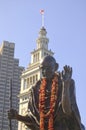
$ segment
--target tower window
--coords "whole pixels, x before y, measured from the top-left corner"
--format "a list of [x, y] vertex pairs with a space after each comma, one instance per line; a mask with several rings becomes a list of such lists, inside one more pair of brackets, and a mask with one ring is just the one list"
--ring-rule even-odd
[[36, 82], [38, 79], [38, 75], [36, 75]]
[[27, 87], [29, 87], [29, 82], [30, 82], [28, 77], [27, 82]]
[[36, 57], [34, 53], [33, 63], [34, 62], [36, 61]]
[[30, 84], [32, 84], [32, 77], [30, 77]]
[[48, 53], [44, 52], [44, 56], [48, 55]]
[[46, 52], [44, 52], [44, 56], [46, 56]]
[[33, 85], [35, 82], [35, 76], [33, 76]]
[[25, 78], [24, 83], [23, 89], [25, 90], [27, 87], [27, 82]]
[[39, 52], [38, 54], [38, 61], [39, 59]]

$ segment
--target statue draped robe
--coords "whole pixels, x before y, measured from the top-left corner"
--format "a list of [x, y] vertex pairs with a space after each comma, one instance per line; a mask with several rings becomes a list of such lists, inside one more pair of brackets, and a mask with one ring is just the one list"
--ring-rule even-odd
[[[62, 90], [63, 88], [61, 79], [59, 77], [59, 81], [58, 86], [59, 86], [58, 91], [58, 95], [55, 108], [54, 117], [54, 130], [81, 130], [81, 121], [79, 112], [76, 101], [75, 92], [75, 84], [73, 79], [71, 79], [70, 83], [69, 92], [71, 108], [71, 114], [69, 114], [63, 111], [62, 104], [62, 100], [63, 90]], [[32, 87], [29, 91], [29, 95], [28, 110], [27, 120], [23, 122], [27, 125], [27, 126], [29, 129], [34, 130], [40, 130], [39, 124], [40, 120], [39, 111], [39, 92], [41, 81], [40, 79], [36, 84], [36, 85]], [[50, 111], [49, 110], [50, 93], [50, 87], [48, 87], [52, 85], [52, 82], [53, 81], [47, 83], [48, 88], [47, 86], [46, 88], [46, 112]], [[47, 125], [48, 127], [48, 119], [45, 119], [45, 130], [48, 130]], [[67, 109], [66, 107], [65, 109]]]

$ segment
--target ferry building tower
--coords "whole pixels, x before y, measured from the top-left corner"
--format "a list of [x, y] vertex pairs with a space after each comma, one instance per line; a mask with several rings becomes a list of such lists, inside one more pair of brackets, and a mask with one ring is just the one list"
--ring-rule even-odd
[[[41, 77], [41, 72], [39, 67], [40, 65], [40, 63], [43, 57], [47, 56], [45, 55], [49, 55], [53, 56], [54, 53], [50, 50], [48, 50], [48, 46], [49, 40], [46, 36], [47, 32], [44, 26], [42, 26], [39, 32], [39, 35], [36, 41], [36, 49], [31, 52], [31, 61], [26, 70], [24, 70], [21, 76], [21, 88], [19, 96], [20, 101], [19, 104], [19, 114], [23, 115], [25, 114], [26, 116], [28, 105], [28, 99], [29, 101], [28, 94], [29, 90]], [[28, 130], [28, 129], [23, 123], [19, 122], [18, 129], [19, 130]]]

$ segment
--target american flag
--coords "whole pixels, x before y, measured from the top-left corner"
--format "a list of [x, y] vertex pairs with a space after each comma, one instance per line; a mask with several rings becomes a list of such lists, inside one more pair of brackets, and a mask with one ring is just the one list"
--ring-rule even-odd
[[44, 14], [44, 10], [40, 10], [40, 13], [43, 15]]

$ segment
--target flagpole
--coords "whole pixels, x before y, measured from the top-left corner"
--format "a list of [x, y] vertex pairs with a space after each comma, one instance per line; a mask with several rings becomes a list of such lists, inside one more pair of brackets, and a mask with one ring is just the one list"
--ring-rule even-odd
[[44, 27], [44, 14], [42, 14], [42, 27]]
[[[10, 111], [12, 108], [12, 77], [10, 80], [10, 93], [9, 97], [10, 103]], [[9, 130], [12, 130], [12, 123], [10, 118], [9, 121]]]
[[40, 10], [40, 13], [42, 17], [42, 27], [44, 27], [44, 10]]

